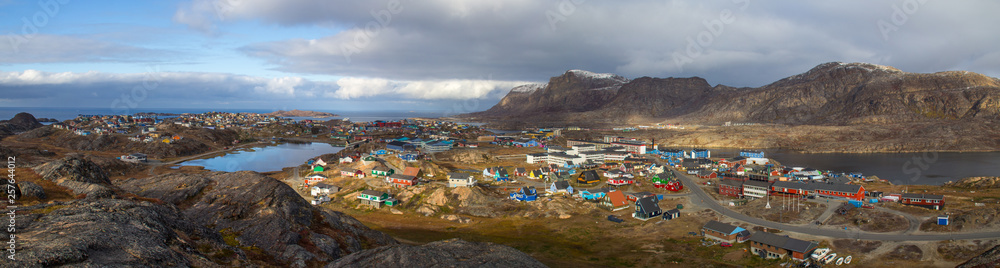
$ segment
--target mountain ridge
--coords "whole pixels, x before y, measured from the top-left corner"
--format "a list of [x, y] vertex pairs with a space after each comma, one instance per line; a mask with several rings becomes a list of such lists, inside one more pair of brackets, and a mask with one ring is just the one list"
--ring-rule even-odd
[[[848, 125], [949, 120], [971, 121], [1000, 118], [1000, 79], [965, 71], [950, 71], [931, 73], [909, 73], [893, 67], [867, 63], [828, 62], [816, 66], [805, 72], [787, 77], [760, 87], [733, 87], [722, 85], [711, 86], [704, 78], [664, 78], [642, 77], [630, 80], [621, 76], [572, 70], [550, 79], [549, 83], [535, 90], [512, 91], [488, 110], [460, 116], [476, 120], [546, 126], [585, 125], [601, 125], [631, 123], [677, 122], [719, 124], [726, 122], [769, 123], [800, 125]], [[590, 89], [604, 87], [610, 90], [594, 92]]]

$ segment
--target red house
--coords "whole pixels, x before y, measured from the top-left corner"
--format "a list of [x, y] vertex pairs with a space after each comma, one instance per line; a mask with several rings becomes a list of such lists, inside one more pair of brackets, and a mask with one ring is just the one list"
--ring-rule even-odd
[[900, 201], [902, 204], [918, 206], [936, 210], [940, 210], [945, 204], [943, 195], [919, 194], [906, 193], [901, 195]]
[[617, 186], [633, 184], [635, 182], [633, 179], [624, 177], [620, 177], [616, 178], [609, 178], [608, 180], [608, 184], [611, 185]]
[[651, 196], [655, 196], [655, 194], [648, 192], [638, 192], [636, 193], [631, 193], [627, 195], [626, 196], [627, 199], [632, 202], [637, 202], [637, 200], [647, 197]]
[[770, 194], [775, 195], [779, 194], [786, 195], [795, 195], [804, 196], [809, 195], [826, 197], [831, 198], [837, 198], [860, 201], [864, 199], [864, 195], [865, 191], [863, 185], [841, 184], [813, 183], [806, 183], [786, 181], [777, 181], [770, 186]]
[[718, 184], [719, 190], [719, 194], [738, 198], [742, 197], [742, 191], [743, 187], [742, 185], [743, 181], [733, 180], [721, 180]]
[[417, 179], [416, 177], [400, 174], [393, 174], [386, 178], [387, 182], [391, 183], [395, 186], [400, 187], [412, 186], [417, 184]]
[[655, 188], [659, 188], [668, 190], [676, 192], [682, 190], [683, 190], [683, 184], [678, 181], [674, 180], [669, 182], [665, 184], [661, 183], [654, 183], [653, 186]]

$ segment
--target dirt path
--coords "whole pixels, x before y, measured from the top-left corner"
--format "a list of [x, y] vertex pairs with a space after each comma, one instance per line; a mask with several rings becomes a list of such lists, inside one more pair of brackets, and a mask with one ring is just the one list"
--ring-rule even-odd
[[911, 214], [890, 209], [882, 207], [875, 207], [876, 210], [893, 214], [902, 216], [908, 220], [909, 224], [909, 228], [901, 233], [905, 234], [911, 234], [918, 230], [920, 225], [922, 221], [916, 217]]

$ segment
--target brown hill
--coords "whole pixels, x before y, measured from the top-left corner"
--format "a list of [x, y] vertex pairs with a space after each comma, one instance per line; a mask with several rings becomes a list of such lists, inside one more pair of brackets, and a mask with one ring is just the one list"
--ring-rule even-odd
[[[725, 122], [752, 123], [776, 123], [802, 125], [849, 125], [910, 122], [995, 120], [1000, 117], [1000, 80], [976, 73], [952, 71], [929, 74], [907, 73], [891, 67], [865, 63], [848, 63], [832, 62], [819, 65], [807, 72], [786, 78], [759, 88], [736, 88], [720, 85], [712, 87], [702, 78], [639, 78], [631, 81], [612, 75], [586, 75], [586, 80], [579, 79], [581, 71], [570, 71], [560, 76], [552, 78], [548, 84], [534, 91], [513, 91], [492, 108], [486, 111], [462, 116], [485, 121], [555, 126], [629, 122], [634, 123], [658, 122], [666, 120], [704, 124], [719, 124]], [[595, 90], [591, 89], [613, 85], [612, 90]]]
[[34, 116], [29, 113], [19, 113], [9, 120], [4, 120], [0, 121], [0, 138], [16, 134], [38, 128], [43, 126]]
[[325, 112], [310, 111], [306, 111], [295, 109], [294, 110], [288, 111], [280, 110], [273, 112], [265, 114], [269, 116], [288, 117], [313, 117], [320, 118], [331, 117], [335, 117], [339, 115]]

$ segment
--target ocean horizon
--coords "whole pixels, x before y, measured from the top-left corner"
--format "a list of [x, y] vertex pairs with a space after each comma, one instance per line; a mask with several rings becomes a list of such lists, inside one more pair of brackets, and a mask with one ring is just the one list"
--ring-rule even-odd
[[[253, 109], [225, 108], [221, 109], [205, 108], [157, 108], [133, 109], [124, 113], [111, 108], [81, 107], [0, 107], [0, 120], [8, 120], [18, 113], [25, 112], [32, 114], [35, 118], [52, 118], [60, 121], [73, 119], [80, 115], [115, 115], [126, 114], [133, 115], [137, 113], [172, 113], [176, 114], [189, 113], [222, 112], [238, 113], [242, 112], [257, 113], [270, 113], [278, 110], [268, 109]], [[299, 109], [313, 111], [333, 113], [339, 115], [338, 117], [321, 118], [299, 117], [289, 117], [298, 120], [303, 120], [307, 119], [320, 120], [340, 119], [347, 118], [353, 122], [369, 122], [379, 120], [397, 120], [415, 117], [435, 118], [445, 116], [444, 112], [424, 111], [344, 111], [313, 109]]]

